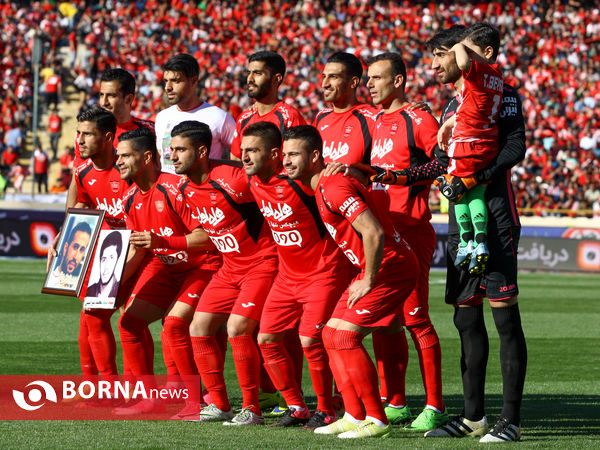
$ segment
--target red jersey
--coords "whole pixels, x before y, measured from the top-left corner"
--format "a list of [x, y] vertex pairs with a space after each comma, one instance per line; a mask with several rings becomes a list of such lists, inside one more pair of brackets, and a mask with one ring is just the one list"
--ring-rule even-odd
[[497, 142], [498, 134], [497, 122], [503, 94], [503, 77], [498, 64], [489, 64], [472, 60], [469, 71], [463, 73], [464, 82], [458, 97], [459, 104], [456, 111], [455, 123], [452, 133], [452, 141], [457, 142], [467, 142], [484, 140]]
[[270, 122], [276, 125], [283, 136], [284, 130], [293, 126], [303, 125], [307, 124], [298, 110], [283, 101], [279, 101], [273, 110], [261, 116], [256, 109], [252, 108], [242, 113], [236, 123], [236, 129], [232, 143], [230, 153], [236, 157], [241, 159], [241, 151], [240, 147], [244, 128], [251, 124], [262, 121]]
[[61, 117], [56, 114], [52, 114], [48, 119], [48, 132], [51, 133], [59, 133], [61, 130], [62, 121]]
[[327, 235], [327, 231], [319, 214], [313, 191], [290, 179], [284, 173], [272, 177], [264, 183], [256, 176], [251, 177], [250, 184], [251, 190], [258, 205], [270, 228], [278, 250], [279, 260], [279, 273], [289, 278], [302, 281], [308, 280], [312, 276], [334, 276], [338, 270], [345, 270], [348, 265], [343, 256], [338, 250], [334, 242]]
[[192, 210], [192, 216], [203, 228], [222, 255], [224, 268], [228, 272], [245, 272], [269, 258], [276, 258], [277, 251], [270, 232], [250, 190], [248, 177], [241, 168], [212, 163], [208, 179], [199, 186], [186, 178], [181, 177], [180, 190]]
[[326, 163], [337, 162], [345, 164], [349, 164], [362, 162], [367, 164], [370, 162], [373, 131], [378, 110], [373, 106], [365, 104], [359, 104], [345, 112], [337, 113], [331, 108], [324, 109], [318, 113], [312, 125], [317, 128], [323, 140], [323, 157]]
[[[398, 170], [416, 166], [426, 163], [432, 158], [434, 149], [437, 144], [438, 123], [429, 112], [418, 110], [408, 110], [402, 108], [395, 112], [378, 116], [373, 136], [373, 146], [371, 156], [371, 164], [382, 168]], [[393, 222], [396, 228], [401, 233], [404, 229], [432, 219], [428, 204], [430, 185], [414, 185], [409, 187], [393, 185], [382, 185], [376, 182], [372, 189], [388, 194], [391, 212], [400, 213], [397, 217], [401, 217], [402, 223]]]
[[[182, 195], [177, 186], [180, 180], [180, 176], [167, 173], [160, 173], [159, 177], [150, 190], [144, 193], [140, 191], [139, 187], [134, 185], [124, 197], [124, 206], [127, 228], [136, 231], [150, 231], [160, 236], [182, 236], [187, 234], [198, 226], [197, 220], [193, 219], [191, 214], [192, 210], [185, 202]], [[159, 248], [151, 250], [154, 254], [164, 264], [172, 267], [176, 265], [175, 270], [184, 271], [195, 267], [207, 270], [217, 270], [220, 265], [220, 256], [216, 250], [176, 250]]]
[[91, 159], [87, 159], [84, 164], [77, 168], [75, 174], [75, 181], [77, 185], [77, 202], [85, 204], [93, 208], [106, 211], [103, 226], [103, 228], [108, 228], [115, 229], [126, 228], [123, 198], [129, 189], [132, 183], [121, 179], [119, 170], [116, 165], [116, 156], [112, 166], [103, 170], [99, 170], [94, 167]]
[[320, 214], [327, 229], [340, 248], [348, 258], [350, 262], [364, 271], [365, 267], [365, 258], [362, 238], [352, 226], [352, 222], [362, 213], [369, 208], [385, 232], [384, 242], [384, 249], [382, 265], [396, 258], [402, 250], [402, 245], [406, 246], [400, 235], [394, 228], [385, 205], [375, 200], [375, 196], [353, 177], [346, 177], [341, 174], [331, 176], [322, 176], [317, 187], [315, 195]]
[[[154, 132], [154, 122], [145, 120], [138, 119], [132, 116], [129, 121], [121, 124], [117, 124], [115, 136], [113, 143], [115, 149], [119, 141], [119, 137], [125, 132], [144, 127], [148, 128]], [[80, 155], [79, 145], [76, 138], [74, 147], [75, 151], [74, 167], [79, 167], [84, 161]]]
[[47, 79], [46, 84], [46, 93], [57, 93], [58, 89], [58, 87], [61, 83], [61, 77], [57, 74], [53, 74]]

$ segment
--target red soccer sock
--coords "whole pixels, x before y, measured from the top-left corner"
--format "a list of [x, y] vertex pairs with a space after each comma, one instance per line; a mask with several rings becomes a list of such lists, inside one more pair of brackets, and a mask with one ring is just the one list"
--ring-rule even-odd
[[82, 309], [80, 316], [80, 322], [78, 342], [80, 357], [80, 363], [82, 374], [85, 376], [98, 376], [98, 369], [95, 363], [91, 347], [89, 341], [89, 332], [85, 318], [85, 314]]
[[333, 407], [332, 399], [333, 377], [329, 365], [328, 357], [322, 342], [303, 347], [304, 353], [308, 362], [308, 366], [314, 391], [317, 397], [317, 409], [331, 416], [335, 416], [335, 411]]
[[189, 331], [189, 323], [185, 320], [181, 318], [173, 316], [167, 316], [164, 321], [164, 332], [166, 335], [171, 355], [175, 362], [178, 371], [185, 383], [189, 393], [189, 400], [195, 402], [200, 403], [202, 399], [199, 372], [196, 366]]
[[227, 348], [228, 337], [227, 333], [217, 333], [216, 335], [216, 339], [221, 355], [221, 371], [224, 371], [224, 366], [226, 358]]
[[192, 336], [191, 339], [193, 350], [194, 358], [204, 384], [210, 395], [211, 403], [215, 404], [217, 408], [223, 411], [229, 411], [231, 408], [229, 402], [224, 378], [222, 369], [223, 365], [222, 360], [221, 353], [215, 336], [204, 336], [200, 337]]
[[303, 408], [307, 407], [302, 398], [301, 392], [294, 377], [294, 372], [292, 362], [282, 341], [277, 343], [258, 344], [265, 361], [265, 367], [271, 379], [284, 398], [288, 406], [295, 405]]
[[408, 345], [404, 329], [394, 334], [388, 334], [378, 333], [379, 347], [380, 355], [376, 353], [376, 357], [379, 367], [383, 369], [379, 372], [379, 377], [386, 386], [387, 391], [386, 396], [388, 403], [395, 406], [403, 406], [407, 404], [405, 392], [405, 379], [408, 361]]
[[164, 320], [163, 323], [163, 329], [161, 332], [161, 342], [163, 359], [167, 372], [167, 382], [172, 381], [180, 381], [179, 372], [175, 361], [172, 355], [167, 335], [164, 329]]
[[242, 408], [247, 408], [253, 411], [257, 416], [261, 414], [259, 402], [260, 362], [259, 352], [256, 343], [251, 335], [243, 335], [229, 338], [239, 383], [243, 397], [243, 403]]
[[297, 384], [302, 392], [302, 382], [303, 372], [304, 354], [297, 328], [286, 331], [283, 342], [293, 365], [295, 379]]
[[95, 309], [88, 311], [84, 314], [89, 333], [88, 338], [90, 346], [94, 355], [94, 359], [101, 374], [104, 377], [118, 375], [116, 360], [116, 341], [112, 329], [110, 320], [114, 310]]
[[344, 362], [335, 345], [335, 334], [337, 330], [331, 327], [325, 326], [322, 332], [323, 343], [329, 357], [329, 362], [337, 387], [342, 395], [345, 412], [358, 420], [364, 420], [365, 417], [363, 408], [357, 394], [344, 369]]
[[381, 334], [379, 330], [377, 330], [372, 333], [372, 337], [373, 349], [378, 373], [379, 377], [379, 387], [380, 397], [382, 401], [387, 401], [388, 392], [384, 374], [385, 374], [385, 368], [383, 362], [383, 355], [384, 353], [383, 348], [383, 344]]
[[148, 349], [148, 335], [150, 335], [147, 322], [131, 314], [125, 313], [119, 318], [119, 328], [123, 350], [125, 356], [133, 375], [137, 376], [153, 374], [153, 366], [148, 364], [150, 359], [146, 352], [153, 351], [153, 343], [152, 349]]
[[374, 365], [362, 343], [364, 336], [356, 332], [344, 330], [337, 330], [335, 334], [335, 346], [343, 361], [346, 373], [365, 409], [366, 415], [377, 419], [386, 424], [388, 423], [379, 395], [377, 373]]
[[426, 404], [434, 407], [443, 412], [445, 409], [442, 393], [441, 356], [441, 348], [437, 334], [431, 322], [429, 320], [418, 325], [409, 327], [419, 358], [420, 367], [426, 394]]

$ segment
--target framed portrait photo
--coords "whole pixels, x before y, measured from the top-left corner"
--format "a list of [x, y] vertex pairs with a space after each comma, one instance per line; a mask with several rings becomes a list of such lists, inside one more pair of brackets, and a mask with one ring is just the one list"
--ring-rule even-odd
[[68, 208], [57, 247], [57, 254], [52, 260], [41, 293], [46, 293], [70, 296], [78, 296], [81, 290], [105, 213], [105, 210]]
[[101, 230], [96, 247], [96, 251], [92, 263], [88, 285], [84, 301], [84, 308], [99, 309], [114, 309], [129, 247], [130, 230]]

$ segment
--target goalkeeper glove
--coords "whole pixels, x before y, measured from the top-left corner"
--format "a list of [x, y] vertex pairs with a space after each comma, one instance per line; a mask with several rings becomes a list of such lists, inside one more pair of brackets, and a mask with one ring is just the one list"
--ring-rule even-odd
[[367, 175], [372, 182], [376, 182], [384, 184], [395, 185], [406, 185], [408, 176], [408, 173], [406, 169], [396, 171], [384, 169], [379, 167], [360, 163], [351, 164], [351, 167], [359, 169]]
[[475, 178], [471, 177], [460, 178], [448, 174], [444, 174], [436, 179], [434, 183], [440, 190], [445, 197], [451, 202], [455, 203], [461, 200], [467, 191], [477, 184]]

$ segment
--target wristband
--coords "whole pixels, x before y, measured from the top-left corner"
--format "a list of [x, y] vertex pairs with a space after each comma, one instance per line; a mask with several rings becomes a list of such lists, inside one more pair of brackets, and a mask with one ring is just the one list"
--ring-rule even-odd
[[186, 236], [158, 236], [159, 240], [158, 243], [157, 248], [166, 248], [176, 250], [184, 250], [188, 249], [188, 244]]

